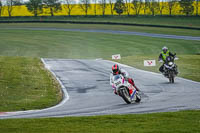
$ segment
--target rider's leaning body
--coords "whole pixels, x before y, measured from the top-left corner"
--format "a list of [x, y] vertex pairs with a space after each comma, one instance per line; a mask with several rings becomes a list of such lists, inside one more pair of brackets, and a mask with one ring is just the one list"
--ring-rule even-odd
[[[128, 72], [126, 70], [119, 68], [120, 67], [116, 64], [115, 63], [112, 67], [112, 75], [111, 76], [117, 75], [120, 74], [124, 77], [126, 81], [127, 81], [134, 86], [137, 91], [140, 91], [136, 86], [132, 78], [130, 78]], [[112, 77], [110, 79], [110, 83], [112, 86], [113, 82]], [[116, 90], [114, 88], [114, 93], [117, 94]]]

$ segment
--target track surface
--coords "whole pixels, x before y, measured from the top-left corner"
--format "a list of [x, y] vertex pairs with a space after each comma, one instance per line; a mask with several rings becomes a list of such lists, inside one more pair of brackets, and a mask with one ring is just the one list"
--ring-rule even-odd
[[114, 94], [110, 85], [109, 84], [109, 79], [111, 68], [113, 62], [102, 60], [81, 60], [59, 59], [44, 59], [44, 62], [47, 68], [53, 72], [63, 85], [64, 92], [66, 93], [64, 101], [58, 105], [54, 107], [42, 110], [27, 111], [23, 112], [3, 113], [0, 114], [0, 119], [9, 118], [20, 118], [51, 117], [74, 116], [102, 115], [111, 114], [143, 113], [158, 112], [163, 112], [183, 110], [190, 109], [200, 109], [200, 83], [180, 78], [176, 78], [174, 84], [170, 84], [167, 79], [162, 76], [162, 75], [144, 71], [123, 65], [120, 66], [127, 70], [134, 79], [137, 86], [141, 89], [143, 94], [141, 103], [137, 104], [131, 104], [127, 105], [120, 97]]

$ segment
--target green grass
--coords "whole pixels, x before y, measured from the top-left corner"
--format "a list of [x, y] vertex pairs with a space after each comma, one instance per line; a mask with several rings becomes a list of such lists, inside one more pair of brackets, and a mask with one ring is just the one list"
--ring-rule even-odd
[[178, 55], [183, 54], [195, 54], [200, 53], [200, 41], [191, 41], [171, 39], [166, 39], [146, 37], [125, 35], [121, 35], [100, 33], [88, 33], [76, 32], [54, 31], [41, 31], [19, 30], [0, 30], [0, 55], [7, 56], [25, 56], [34, 57], [67, 58], [109, 58], [112, 54], [119, 53], [124, 57], [134, 55], [150, 55], [154, 54], [159, 55], [161, 48], [165, 45], [169, 47], [171, 51], [175, 51]]
[[[19, 23], [1, 24], [0, 22], [0, 28], [15, 28], [24, 27], [22, 28], [31, 27], [35, 27], [52, 28], [59, 28], [76, 29], [89, 29], [106, 30], [112, 30], [129, 31], [141, 32], [152, 33], [163, 34], [176, 35], [193, 36], [200, 36], [200, 30], [183, 29], [173, 28], [162, 28], [156, 27], [158, 28], [152, 27], [134, 26], [113, 25], [108, 25], [86, 24], [56, 24], [36, 23], [32, 24], [28, 23]], [[0, 29], [1, 30], [3, 29]]]
[[57, 20], [64, 21], [74, 21], [93, 22], [109, 22], [124, 23], [141, 24], [160, 25], [174, 26], [193, 27], [200, 27], [200, 17], [194, 17], [196, 16], [191, 17], [181, 16], [172, 16], [174, 17], [166, 16], [129, 16], [131, 17], [125, 16], [104, 16], [106, 17], [100, 16], [87, 16], [89, 17], [81, 16], [73, 16], [69, 17], [59, 16], [55, 16], [53, 17], [21, 17], [5, 18], [0, 18], [1, 21], [6, 20], [13, 21], [11, 20], [24, 21], [30, 21], [39, 20], [53, 21]]
[[81, 117], [76, 117], [54, 118], [30, 119], [14, 119], [0, 120], [0, 131], [3, 133], [147, 133], [145, 132], [154, 133], [196, 133], [200, 132], [200, 110], [196, 111], [187, 111], [163, 113], [142, 114], [122, 115], [113, 115], [103, 116]]
[[40, 109], [55, 105], [56, 104], [61, 100], [62, 96], [59, 85], [51, 76], [49, 72], [47, 72], [39, 58], [15, 57], [4, 57], [0, 56], [0, 108], [0, 112], [7, 111], [16, 111], [36, 109]]

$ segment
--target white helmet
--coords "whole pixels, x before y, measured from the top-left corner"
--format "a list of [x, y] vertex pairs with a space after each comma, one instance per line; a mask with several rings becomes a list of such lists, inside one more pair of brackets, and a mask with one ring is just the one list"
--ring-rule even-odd
[[168, 50], [168, 49], [165, 45], [162, 49], [165, 54]]

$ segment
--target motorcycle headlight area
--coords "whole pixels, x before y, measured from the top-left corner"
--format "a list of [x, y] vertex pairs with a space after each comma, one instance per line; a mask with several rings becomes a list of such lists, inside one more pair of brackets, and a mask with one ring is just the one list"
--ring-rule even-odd
[[173, 62], [169, 62], [169, 65], [172, 66], [173, 64]]

